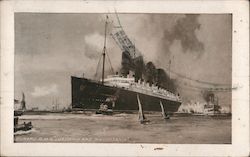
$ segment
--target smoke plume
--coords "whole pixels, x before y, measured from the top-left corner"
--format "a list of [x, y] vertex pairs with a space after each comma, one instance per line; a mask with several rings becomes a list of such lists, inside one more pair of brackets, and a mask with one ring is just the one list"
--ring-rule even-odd
[[199, 15], [194, 15], [187, 15], [183, 18], [178, 19], [176, 23], [173, 28], [173, 29], [164, 31], [163, 40], [163, 49], [167, 50], [168, 52], [170, 46], [175, 40], [179, 40], [180, 42], [184, 53], [187, 52], [197, 53], [198, 52], [200, 53], [204, 51], [204, 44], [198, 40], [197, 36], [196, 35], [196, 31], [200, 29], [200, 24], [198, 20]]
[[166, 89], [170, 91], [175, 92], [176, 90], [176, 86], [174, 80], [171, 80], [169, 76], [167, 74], [164, 69], [158, 68], [156, 68], [153, 62], [151, 62], [145, 63], [142, 57], [141, 56], [134, 59], [132, 59], [128, 52], [124, 51], [122, 57], [122, 66], [121, 71], [122, 75], [127, 76], [125, 75], [129, 74], [129, 71], [133, 71], [135, 74], [135, 80], [138, 81], [138, 80], [142, 80], [146, 82], [150, 85], [154, 84], [158, 86]]
[[213, 92], [209, 91], [203, 91], [203, 97], [206, 102], [212, 101], [214, 101], [210, 99], [214, 99], [215, 96]]

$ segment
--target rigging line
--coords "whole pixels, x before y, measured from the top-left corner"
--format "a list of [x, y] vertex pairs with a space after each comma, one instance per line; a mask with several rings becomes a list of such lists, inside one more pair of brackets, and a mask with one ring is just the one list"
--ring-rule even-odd
[[185, 86], [198, 89], [202, 90], [205, 89], [209, 89], [205, 87], [194, 86], [189, 84], [185, 82], [181, 82], [181, 80], [179, 83], [184, 85]]
[[191, 91], [201, 92], [203, 90], [195, 88], [187, 86], [184, 86], [180, 89]]
[[187, 85], [199, 88], [231, 88], [231, 85], [230, 87], [228, 86], [215, 86], [207, 84], [197, 85], [198, 84], [194, 85], [191, 85], [195, 83], [188, 82], [185, 80], [178, 80], [178, 83], [182, 84], [186, 86], [189, 86]]
[[224, 88], [226, 87], [222, 88], [224, 87], [217, 88], [213, 88], [201, 87], [190, 85], [185, 84], [187, 83], [182, 83], [181, 81], [181, 85], [182, 84], [185, 86], [181, 86], [182, 87], [187, 86], [185, 87], [191, 88], [195, 88], [197, 90], [204, 90], [216, 92], [229, 92], [235, 89], [236, 89], [236, 87], [232, 88], [226, 88], [228, 87]]
[[182, 83], [180, 83], [184, 85], [182, 85], [178, 84], [179, 87], [184, 88], [191, 88], [197, 90], [204, 90], [204, 88], [190, 85], [185, 84], [187, 83]]
[[114, 72], [114, 70], [112, 66], [110, 58], [108, 54], [108, 51], [106, 51], [107, 57], [112, 71], [113, 74]]
[[95, 79], [97, 77], [98, 67], [99, 69], [100, 63], [102, 56], [100, 56], [97, 66], [96, 71], [94, 77], [95, 75]]
[[[199, 89], [204, 90], [219, 92], [222, 91], [220, 92], [225, 92], [234, 90], [238, 88], [237, 86], [232, 87], [230, 86], [231, 87], [226, 86], [228, 87], [224, 86], [219, 86], [213, 87], [215, 86], [211, 87], [212, 86], [208, 87], [204, 87], [191, 85], [188, 83], [187, 82], [179, 81], [179, 86], [182, 87], [186, 86]], [[182, 84], [184, 85], [181, 85]]]
[[205, 91], [218, 92], [216, 93], [221, 92], [225, 92], [223, 93], [227, 92], [231, 92], [231, 90], [230, 89], [226, 90], [216, 90], [202, 89], [197, 88], [189, 86], [183, 86], [182, 89], [185, 90], [192, 91], [201, 92]]
[[190, 77], [188, 77], [178, 73], [171, 70], [170, 71], [170, 72], [178, 76], [180, 76], [181, 79], [186, 79], [197, 82], [198, 83], [211, 85], [216, 86], [232, 86], [230, 84], [216, 83], [209, 82], [196, 79], [194, 79]]

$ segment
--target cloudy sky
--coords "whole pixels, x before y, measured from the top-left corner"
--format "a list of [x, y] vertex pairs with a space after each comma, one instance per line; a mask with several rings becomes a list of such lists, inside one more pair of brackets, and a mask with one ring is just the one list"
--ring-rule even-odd
[[[61, 14], [15, 13], [15, 98], [20, 99], [22, 90], [25, 94], [28, 108], [38, 106], [42, 109], [48, 108], [52, 108], [52, 104], [56, 99], [62, 106], [68, 106], [71, 102], [71, 87], [70, 76], [80, 76], [84, 73], [85, 77], [93, 78], [102, 52], [104, 36], [105, 14]], [[169, 67], [169, 61], [171, 58], [171, 71], [193, 79], [208, 82], [222, 84], [231, 84], [232, 43], [232, 26], [231, 15], [227, 14], [206, 14], [196, 15], [174, 14], [119, 14], [120, 21], [127, 34], [141, 52], [146, 62], [151, 61], [159, 68], [164, 68], [168, 73]], [[185, 101], [194, 100], [202, 101], [201, 90], [191, 87], [213, 87], [206, 84], [202, 84], [186, 79], [184, 79], [174, 73], [170, 73], [172, 79], [176, 79], [179, 84], [178, 88]], [[107, 49], [112, 65], [117, 72], [120, 67], [121, 59], [121, 51], [112, 38], [108, 35]], [[218, 95], [221, 101], [222, 105], [231, 105], [230, 92], [220, 93]], [[117, 21], [114, 15], [109, 15], [109, 22], [116, 25]], [[112, 24], [110, 24], [108, 30], [112, 32]], [[105, 67], [109, 68], [109, 64]]]

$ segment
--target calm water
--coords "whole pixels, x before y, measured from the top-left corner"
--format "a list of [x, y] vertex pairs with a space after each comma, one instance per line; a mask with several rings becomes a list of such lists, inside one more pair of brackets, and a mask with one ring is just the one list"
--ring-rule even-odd
[[137, 114], [117, 114], [112, 116], [104, 115], [98, 115], [92, 114], [88, 115], [84, 114], [75, 114], [52, 113], [44, 115], [24, 115], [20, 117], [20, 123], [26, 121], [31, 121], [33, 125], [33, 130], [26, 132], [19, 132], [15, 134], [15, 142], [54, 142], [89, 143], [97, 142], [98, 143], [155, 143], [178, 144], [212, 144], [231, 143], [231, 117], [220, 117], [198, 116], [175, 116], [168, 120], [163, 120], [160, 114], [148, 114], [144, 115], [151, 121], [146, 124], [141, 124], [139, 123]]

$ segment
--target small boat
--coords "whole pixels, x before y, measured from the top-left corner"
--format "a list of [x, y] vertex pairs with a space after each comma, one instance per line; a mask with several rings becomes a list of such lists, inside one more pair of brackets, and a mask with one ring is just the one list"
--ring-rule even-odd
[[14, 117], [14, 133], [18, 131], [27, 131], [32, 129], [33, 127], [31, 122], [25, 123], [27, 122], [21, 123], [23, 124], [18, 124], [18, 120], [19, 118], [18, 117]]
[[169, 115], [165, 113], [164, 107], [161, 101], [160, 102], [160, 107], [161, 105], [163, 119], [170, 119], [170, 116]]
[[31, 122], [25, 123], [25, 122], [22, 124], [18, 124], [18, 125], [14, 127], [14, 132], [21, 131], [26, 131], [31, 130], [33, 126], [32, 126]]
[[108, 105], [107, 105], [103, 103], [100, 105], [99, 111], [98, 109], [96, 112], [96, 114], [110, 115], [113, 115], [113, 110], [112, 109], [108, 109]]
[[137, 98], [139, 109], [139, 120], [141, 124], [144, 124], [149, 122], [149, 120], [147, 120], [143, 113], [143, 111], [139, 96], [137, 93]]
[[20, 116], [25, 112], [22, 110], [15, 110], [14, 112], [14, 116]]

